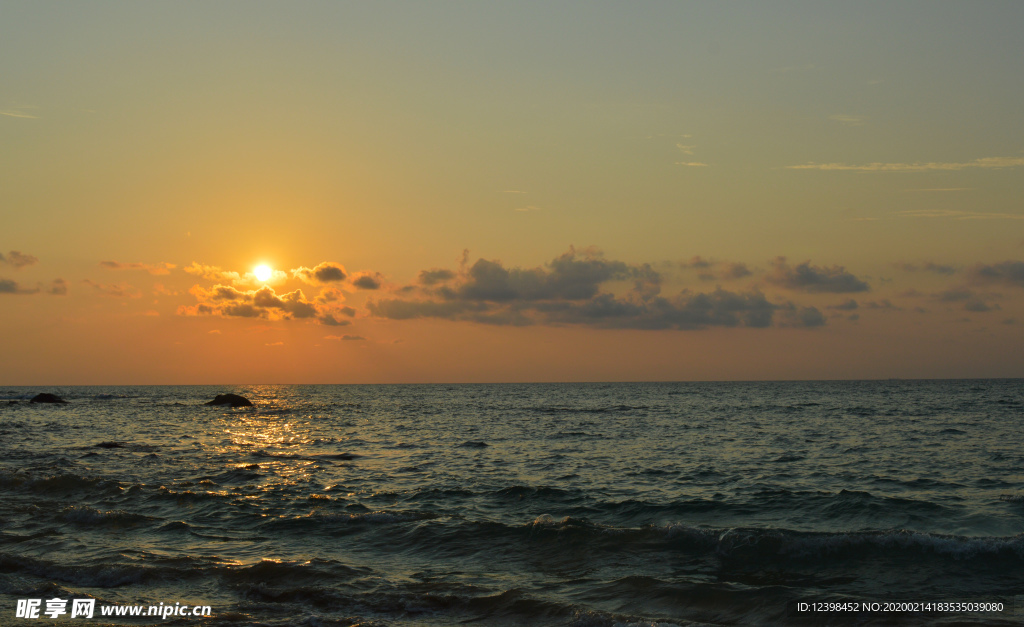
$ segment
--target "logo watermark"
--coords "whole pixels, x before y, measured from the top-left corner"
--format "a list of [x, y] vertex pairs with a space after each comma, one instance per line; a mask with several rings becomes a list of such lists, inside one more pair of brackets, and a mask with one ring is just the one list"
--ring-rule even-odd
[[96, 615], [104, 617], [120, 616], [143, 617], [157, 617], [164, 619], [171, 617], [209, 617], [212, 613], [211, 606], [176, 603], [172, 604], [162, 602], [157, 605], [104, 605], [99, 607], [97, 612], [96, 599], [64, 599], [55, 597], [51, 599], [18, 599], [15, 618], [36, 619], [45, 618], [56, 619], [66, 615], [70, 618], [80, 618], [91, 619]]

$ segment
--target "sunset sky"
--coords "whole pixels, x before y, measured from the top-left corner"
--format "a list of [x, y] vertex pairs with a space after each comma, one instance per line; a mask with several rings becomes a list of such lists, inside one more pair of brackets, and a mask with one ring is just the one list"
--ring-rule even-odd
[[[0, 384], [294, 383], [1024, 377], [1024, 2], [476, 3], [236, 2], [68, 3], [0, 2]], [[253, 273], [262, 264], [274, 271], [265, 282]]]

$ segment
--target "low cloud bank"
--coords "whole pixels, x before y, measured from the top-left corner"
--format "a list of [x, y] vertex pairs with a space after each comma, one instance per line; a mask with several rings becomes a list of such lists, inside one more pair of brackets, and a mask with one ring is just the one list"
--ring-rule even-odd
[[737, 293], [719, 288], [703, 294], [686, 290], [673, 296], [661, 296], [662, 275], [647, 264], [633, 264], [607, 259], [596, 249], [579, 250], [571, 249], [540, 268], [505, 267], [500, 261], [481, 259], [457, 272], [436, 268], [421, 272], [414, 297], [381, 298], [367, 303], [371, 315], [391, 319], [436, 318], [502, 325], [583, 325], [602, 328], [691, 330], [717, 326], [765, 328], [773, 326], [816, 327], [825, 324], [825, 318], [817, 308], [799, 306], [790, 302], [771, 302], [757, 289]]

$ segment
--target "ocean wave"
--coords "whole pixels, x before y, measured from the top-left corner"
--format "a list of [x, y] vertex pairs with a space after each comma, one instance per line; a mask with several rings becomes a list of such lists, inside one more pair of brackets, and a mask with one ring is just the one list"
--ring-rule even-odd
[[84, 476], [72, 473], [64, 473], [38, 478], [28, 473], [20, 472], [0, 471], [0, 488], [28, 490], [34, 494], [73, 494], [77, 497], [87, 494], [99, 493], [104, 494], [114, 494], [122, 491], [120, 482], [96, 476]]
[[85, 526], [102, 526], [108, 528], [119, 528], [137, 526], [157, 519], [155, 517], [118, 510], [103, 511], [84, 505], [75, 505], [64, 508], [58, 516], [62, 521]]
[[277, 529], [308, 529], [317, 530], [335, 528], [340, 525], [344, 527], [356, 527], [397, 524], [402, 523], [423, 521], [438, 518], [438, 514], [427, 511], [413, 511], [403, 510], [391, 511], [383, 510], [353, 513], [345, 512], [325, 512], [317, 510], [302, 516], [283, 516], [270, 519], [261, 524]]
[[87, 564], [74, 564], [65, 558], [58, 562], [29, 556], [0, 554], [0, 572], [30, 575], [42, 579], [85, 587], [110, 588], [153, 582], [157, 580], [178, 579], [188, 574], [180, 569], [161, 568], [130, 564], [113, 563], [101, 565]]
[[528, 411], [545, 414], [559, 414], [563, 413], [574, 414], [581, 413], [585, 414], [598, 413], [623, 413], [637, 411], [649, 410], [651, 408], [646, 405], [614, 405], [590, 407], [580, 406], [544, 406], [524, 408]]
[[352, 567], [334, 560], [315, 558], [304, 562], [266, 559], [250, 565], [217, 566], [211, 570], [211, 574], [215, 574], [228, 583], [288, 582], [292, 584], [303, 582], [335, 582], [360, 577], [373, 576], [374, 570], [364, 567]]
[[524, 499], [547, 499], [564, 500], [568, 498], [576, 498], [582, 496], [577, 491], [546, 486], [533, 487], [533, 486], [514, 485], [492, 492], [493, 496], [504, 498], [511, 498], [519, 500]]

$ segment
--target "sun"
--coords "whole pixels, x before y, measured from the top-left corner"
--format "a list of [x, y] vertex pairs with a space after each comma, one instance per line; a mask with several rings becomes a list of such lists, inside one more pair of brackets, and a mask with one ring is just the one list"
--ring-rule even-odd
[[258, 265], [253, 269], [253, 273], [258, 280], [262, 282], [265, 282], [269, 280], [273, 274], [273, 270], [269, 266], [265, 265]]

